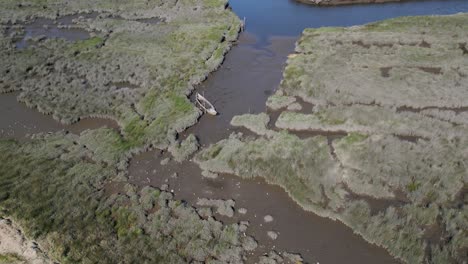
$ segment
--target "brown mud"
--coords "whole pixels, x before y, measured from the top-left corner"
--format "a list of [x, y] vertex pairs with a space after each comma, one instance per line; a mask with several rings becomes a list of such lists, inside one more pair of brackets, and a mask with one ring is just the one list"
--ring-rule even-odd
[[64, 130], [75, 134], [79, 134], [88, 129], [95, 129], [103, 127], [113, 128], [119, 131], [119, 127], [116, 121], [110, 119], [98, 118], [82, 118], [79, 122], [69, 125], [65, 125], [53, 119], [52, 116], [43, 114], [34, 109], [29, 108], [24, 104], [17, 101], [18, 92], [13, 92], [15, 93], [0, 94], [0, 138], [23, 140], [29, 135], [40, 133], [44, 133], [55, 132]]
[[[249, 264], [257, 260], [259, 255], [266, 253], [273, 249], [280, 251], [287, 251], [301, 254], [307, 263], [400, 263], [394, 259], [383, 249], [368, 243], [343, 224], [329, 219], [320, 217], [311, 212], [304, 211], [300, 206], [295, 203], [281, 187], [270, 185], [260, 179], [245, 180], [231, 175], [220, 175], [215, 179], [202, 178], [200, 168], [192, 162], [186, 161], [179, 163], [171, 161], [166, 165], [161, 165], [159, 161], [171, 155], [158, 151], [151, 151], [136, 156], [130, 163], [129, 172], [130, 182], [142, 187], [148, 185], [158, 187], [164, 184], [169, 184], [169, 190], [174, 192], [176, 199], [183, 200], [194, 206], [199, 198], [224, 199], [234, 199], [236, 203], [235, 209], [246, 208], [248, 212], [244, 215], [236, 211], [233, 218], [222, 217], [215, 215], [217, 219], [227, 223], [249, 220], [250, 226], [247, 233], [254, 236], [260, 246], [249, 259]], [[280, 235], [273, 241], [267, 235], [267, 231], [275, 231]], [[274, 220], [266, 224], [263, 218], [267, 215], [273, 216]]]

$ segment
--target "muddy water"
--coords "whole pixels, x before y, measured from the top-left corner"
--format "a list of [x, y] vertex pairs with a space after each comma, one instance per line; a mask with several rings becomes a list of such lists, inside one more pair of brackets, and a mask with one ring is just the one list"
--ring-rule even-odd
[[150, 25], [158, 24], [164, 21], [163, 19], [156, 17], [151, 18], [137, 19], [135, 20], [141, 23], [152, 24]]
[[49, 115], [45, 115], [40, 113], [34, 109], [29, 108], [24, 104], [17, 101], [18, 92], [13, 93], [0, 94], [0, 138], [4, 138], [22, 140], [28, 135], [39, 133], [57, 132], [62, 130], [77, 134], [79, 134], [85, 130], [103, 127], [113, 128], [117, 130], [119, 129], [118, 124], [113, 120], [101, 118], [85, 118], [74, 124], [70, 125], [64, 125], [56, 121]]
[[222, 67], [217, 71], [209, 76], [207, 80], [197, 87], [196, 91], [204, 95], [215, 107], [218, 111], [220, 115], [214, 116], [204, 115], [195, 126], [187, 130], [184, 135], [192, 133], [196, 134], [202, 145], [208, 145], [216, 142], [224, 138], [231, 133], [232, 129], [230, 122], [233, 116], [246, 113], [258, 113], [266, 111], [265, 103], [267, 99], [276, 89], [282, 77], [282, 69], [284, 68], [287, 55], [291, 53], [294, 49], [296, 38], [288, 37], [273, 37], [270, 39], [271, 43], [259, 49], [255, 47], [257, 40], [254, 36], [247, 33], [241, 35], [238, 46], [235, 46], [227, 55]]
[[[150, 185], [158, 187], [164, 184], [169, 184], [169, 190], [173, 190], [176, 198], [184, 200], [195, 206], [198, 198], [231, 199], [236, 200], [236, 209], [247, 208], [247, 214], [243, 215], [237, 212], [233, 218], [215, 217], [224, 222], [237, 222], [245, 220], [250, 222], [248, 233], [254, 236], [259, 242], [260, 246], [249, 259], [250, 264], [259, 258], [258, 256], [273, 249], [300, 253], [308, 263], [398, 263], [383, 249], [369, 244], [341, 223], [317, 216], [311, 212], [307, 212], [290, 199], [284, 190], [277, 186], [268, 185], [263, 180], [243, 180], [238, 177], [226, 175], [221, 175], [216, 179], [206, 179], [201, 176], [201, 172], [197, 165], [189, 161], [179, 163], [172, 161], [164, 166], [159, 163], [163, 159], [170, 156], [166, 153], [162, 154], [158, 151], [152, 151], [136, 156], [132, 161], [129, 169], [130, 181], [140, 186]], [[274, 231], [279, 233], [277, 240], [273, 241], [267, 235], [267, 231]], [[265, 223], [263, 219], [265, 215], [271, 215], [275, 219], [270, 223]]]
[[[92, 12], [90, 13], [83, 13], [64, 16], [56, 19], [40, 18], [36, 18], [31, 22], [23, 25], [25, 33], [21, 39], [15, 43], [17, 49], [22, 49], [27, 48], [30, 44], [28, 39], [35, 38], [60, 38], [72, 42], [80, 40], [84, 40], [90, 38], [90, 33], [82, 28], [78, 27], [75, 23], [77, 19], [94, 19], [101, 15], [105, 17], [110, 17], [114, 19], [124, 20], [124, 18], [105, 13]], [[163, 20], [157, 17], [150, 18], [136, 19], [134, 21], [150, 25], [154, 25], [163, 22]], [[14, 32], [11, 28], [8, 32]]]
[[15, 44], [18, 49], [23, 49], [29, 46], [28, 39], [40, 37], [51, 38], [61, 38], [71, 42], [80, 40], [84, 40], [90, 38], [90, 33], [84, 29], [78, 28], [68, 27], [74, 25], [73, 20], [79, 18], [95, 18], [99, 13], [92, 13], [88, 14], [82, 14], [65, 16], [60, 18], [56, 20], [43, 18], [37, 18], [32, 22], [28, 24], [24, 25], [24, 29], [25, 33], [24, 37]]
[[33, 109], [28, 108], [23, 104], [19, 103], [16, 98], [19, 93], [10, 93], [8, 94], [0, 94], [0, 138], [12, 138], [19, 139], [23, 138], [28, 134], [32, 134], [40, 132], [52, 132], [61, 130], [65, 127], [48, 116], [44, 115]]

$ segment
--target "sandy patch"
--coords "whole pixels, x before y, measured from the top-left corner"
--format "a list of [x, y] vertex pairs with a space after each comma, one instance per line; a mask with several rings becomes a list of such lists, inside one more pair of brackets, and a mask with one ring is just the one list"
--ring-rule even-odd
[[24, 263], [37, 264], [54, 263], [49, 260], [45, 254], [41, 251], [36, 242], [27, 239], [23, 234], [19, 228], [13, 223], [7, 219], [0, 218], [0, 263]]

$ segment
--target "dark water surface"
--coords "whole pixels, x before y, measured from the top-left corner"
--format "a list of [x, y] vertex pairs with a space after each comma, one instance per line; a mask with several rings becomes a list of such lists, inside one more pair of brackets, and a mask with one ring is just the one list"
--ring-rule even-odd
[[300, 3], [293, 0], [230, 0], [230, 5], [235, 13], [242, 19], [246, 17], [246, 30], [259, 38], [260, 40], [259, 44], [263, 46], [270, 36], [299, 36], [305, 28], [314, 28], [326, 26], [351, 26], [363, 24], [385, 19], [403, 16], [428, 15], [440, 15], [453, 14], [461, 12], [468, 12], [468, 0], [416, 0], [397, 3], [398, 2], [379, 4], [355, 5], [338, 6], [334, 7], [321, 7]]
[[83, 29], [79, 28], [67, 28], [74, 25], [73, 21], [74, 19], [83, 18], [83, 19], [94, 18], [99, 14], [97, 13], [91, 13], [89, 14], [84, 14], [70, 15], [62, 17], [56, 20], [44, 18], [37, 18], [32, 22], [24, 25], [25, 34], [23, 38], [15, 44], [18, 49], [23, 49], [29, 47], [28, 39], [33, 38], [41, 37], [50, 38], [61, 38], [66, 40], [72, 42], [79, 40], [84, 40], [90, 38], [90, 33]]

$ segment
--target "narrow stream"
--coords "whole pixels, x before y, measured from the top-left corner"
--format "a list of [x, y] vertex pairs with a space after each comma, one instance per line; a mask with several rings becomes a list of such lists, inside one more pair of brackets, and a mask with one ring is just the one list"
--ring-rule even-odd
[[15, 93], [0, 94], [0, 138], [24, 140], [27, 135], [31, 135], [41, 133], [55, 132], [64, 130], [75, 134], [79, 134], [85, 130], [90, 129], [96, 129], [102, 127], [112, 128], [118, 130], [119, 128], [118, 124], [114, 120], [101, 118], [85, 118], [74, 124], [70, 125], [65, 125], [53, 119], [52, 116], [42, 114], [35, 109], [28, 108], [26, 105], [17, 101], [18, 92], [13, 92]]

